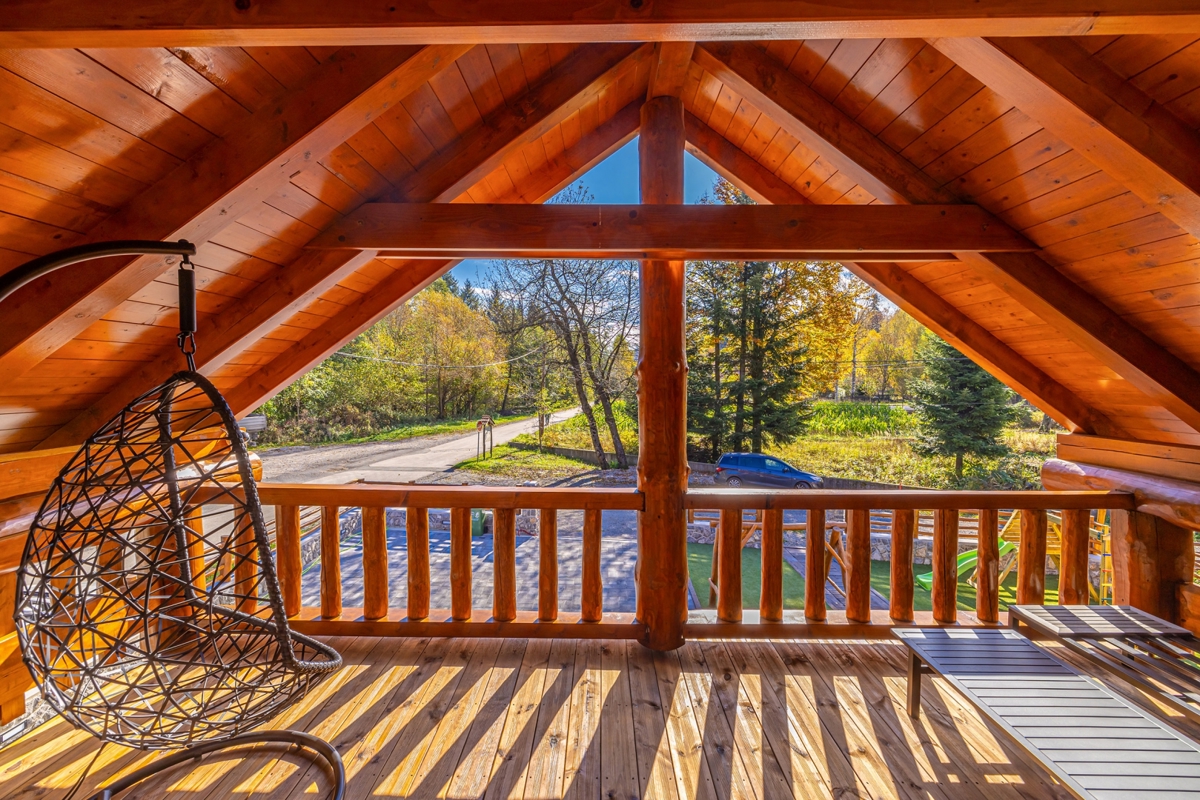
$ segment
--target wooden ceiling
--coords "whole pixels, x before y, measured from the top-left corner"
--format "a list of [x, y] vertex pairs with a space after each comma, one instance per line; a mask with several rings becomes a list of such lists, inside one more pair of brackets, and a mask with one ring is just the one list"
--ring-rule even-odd
[[[345, 30], [317, 3], [296, 3], [314, 14], [287, 29], [277, 20], [225, 20], [220, 4], [163, 2], [161, 24], [133, 25], [95, 11], [118, 3], [14, 2], [12, 18], [1, 22], [0, 113], [0, 273], [63, 246], [110, 238], [189, 238], [199, 243], [200, 364], [242, 416], [447, 270], [453, 261], [379, 258], [371, 251], [305, 249], [307, 244], [369, 202], [539, 203], [637, 135], [640, 104], [650, 95], [678, 93], [685, 105], [689, 150], [764, 202], [795, 204], [975, 203], [1040, 246], [1039, 253], [962, 255], [954, 261], [849, 264], [859, 275], [1073, 429], [1152, 441], [1200, 444], [1200, 21], [1183, 3], [1159, 2], [1139, 17], [1112, 0], [1110, 14], [1090, 18], [1071, 2], [1035, 4], [1046, 13], [976, 20], [968, 3], [949, 23], [877, 14], [855, 26], [833, 17], [754, 28], [764, 34], [894, 34], [915, 38], [776, 38], [769, 41], [606, 43], [613, 21], [483, 29], [473, 45], [437, 26]], [[148, 256], [93, 262], [29, 287], [0, 306], [0, 453], [78, 443], [131, 398], [177, 370], [174, 267]], [[621, 21], [630, 39], [710, 34], [720, 25], [647, 0], [659, 26]], [[1090, 31], [1089, 36], [1046, 38], [938, 38], [938, 32], [1040, 35]], [[190, 27], [170, 17], [173, 10], [200, 5]], [[576, 3], [522, 3], [565, 15]], [[478, 24], [500, 23], [486, 2]], [[570, 30], [578, 44], [544, 41]], [[73, 28], [53, 22], [76, 9]], [[764, 19], [783, 12], [766, 1]]]

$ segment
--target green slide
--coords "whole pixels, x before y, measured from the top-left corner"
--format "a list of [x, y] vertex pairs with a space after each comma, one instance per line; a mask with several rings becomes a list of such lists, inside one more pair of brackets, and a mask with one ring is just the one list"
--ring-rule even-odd
[[[957, 575], [960, 582], [975, 571], [978, 560], [978, 550], [963, 552], [957, 559]], [[915, 582], [928, 591], [932, 591], [933, 572], [914, 575]], [[1016, 545], [1010, 542], [1002, 540], [999, 543], [999, 554], [1002, 557], [1017, 550]]]

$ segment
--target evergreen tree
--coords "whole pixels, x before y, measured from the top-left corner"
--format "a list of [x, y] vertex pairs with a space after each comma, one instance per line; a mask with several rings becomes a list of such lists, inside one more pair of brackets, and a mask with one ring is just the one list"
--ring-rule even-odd
[[1001, 455], [1008, 450], [998, 439], [1005, 425], [1011, 417], [1010, 390], [939, 337], [929, 335], [922, 344], [918, 355], [927, 362], [925, 378], [915, 383], [914, 392], [918, 406], [921, 431], [918, 448], [927, 455], [954, 455], [956, 477], [962, 479], [964, 455], [991, 456]]

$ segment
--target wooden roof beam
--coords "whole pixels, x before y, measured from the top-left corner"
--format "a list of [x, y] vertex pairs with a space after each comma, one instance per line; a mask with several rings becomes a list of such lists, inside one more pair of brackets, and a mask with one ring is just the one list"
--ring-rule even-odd
[[448, 202], [455, 199], [500, 166], [507, 157], [529, 143], [535, 141], [600, 94], [619, 75], [631, 69], [636, 70], [639, 62], [652, 56], [652, 46], [628, 44], [594, 44], [581, 47], [559, 65], [542, 81], [521, 97], [435, 155], [397, 187], [391, 198], [399, 202]]
[[1070, 39], [938, 39], [929, 42], [968, 72], [1008, 100], [1189, 233], [1200, 237], [1200, 135], [1186, 127], [1179, 119], [1078, 44]]
[[655, 45], [655, 57], [648, 83], [647, 100], [660, 96], [681, 97], [696, 43], [688, 41], [664, 41]]
[[1200, 33], [1200, 14], [1191, 0], [1016, 0], [984, 5], [975, 0], [940, 0], [936, 3], [910, 3], [903, 0], [860, 0], [851, 4], [807, 0], [765, 0], [731, 5], [721, 0], [651, 0], [647, 2], [597, 3], [593, 0], [528, 0], [519, 3], [490, 0], [468, 4], [418, 0], [399, 3], [337, 3], [320, 0], [235, 4], [225, 0], [160, 0], [147, 7], [109, 0], [6, 0], [0, 47], [76, 48], [81, 47], [376, 45], [472, 42], [476, 43], [595, 42], [703, 39], [817, 39], [952, 36], [1054, 36], [1141, 33]]
[[[959, 255], [1012, 297], [1193, 428], [1200, 431], [1200, 375], [1191, 366], [1167, 350], [1034, 253]], [[781, 69], [771, 56], [751, 45], [697, 46], [696, 60], [706, 59], [723, 70], [722, 79], [736, 80], [734, 87], [781, 125], [799, 129], [785, 118], [793, 112], [804, 114], [805, 121], [819, 120], [820, 125], [806, 124], [809, 134], [795, 133], [806, 145], [837, 163], [850, 159], [861, 171], [869, 172], [876, 186], [883, 185], [892, 203], [953, 203], [956, 198], [838, 109], [809, 89], [801, 105], [780, 94], [781, 90], [793, 91], [792, 83], [803, 85]]]
[[235, 416], [240, 417], [256, 409], [288, 385], [334, 353], [346, 342], [358, 335], [377, 322], [399, 305], [415, 295], [455, 265], [457, 261], [423, 260], [409, 262], [379, 283], [357, 303], [309, 334], [224, 394]]
[[[215, 140], [94, 229], [85, 241], [132, 239], [193, 240], [201, 245], [288, 181], [290, 177], [329, 153], [390, 107], [442, 70], [470, 47], [462, 44], [426, 47], [346, 49], [332, 55], [303, 87], [283, 94], [261, 107], [228, 136]], [[4, 326], [0, 327], [0, 373], [12, 379], [25, 373], [165, 271], [169, 263], [161, 257], [134, 257], [91, 262], [30, 284], [3, 303]]]
[[[211, 377], [222, 366], [373, 258], [372, 252], [314, 250], [303, 255], [284, 270], [220, 313], [201, 320], [200, 347], [196, 357], [199, 371]], [[39, 448], [78, 443], [122, 408], [130, 398], [166, 380], [179, 368], [180, 356], [174, 345], [163, 348], [161, 355], [140, 367], [115, 390], [91, 406], [39, 444]], [[583, 169], [602, 153], [589, 154], [591, 150], [608, 148], [609, 144], [596, 139], [597, 134], [626, 140], [636, 132], [639, 101], [603, 124], [560, 157], [575, 158], [584, 157]], [[489, 120], [492, 127], [514, 131], [514, 138], [527, 138], [525, 125], [539, 124], [539, 118], [532, 118], [524, 111], [530, 106], [519, 99], [515, 106]], [[429, 179], [424, 184], [413, 180], [410, 190], [422, 199], [432, 200], [440, 193], [437, 179]], [[492, 162], [495, 152], [481, 147], [474, 152], [477, 164], [463, 163], [459, 167], [469, 173], [478, 173], [478, 163]], [[505, 112], [512, 120], [500, 119]], [[416, 175], [428, 175], [424, 170]]]
[[[1119, 435], [1119, 429], [1108, 419], [981, 326], [959, 311], [902, 268], [894, 264], [843, 262], [845, 266], [894, 303], [975, 361], [1070, 430], [1079, 431], [1113, 431], [1109, 435]], [[688, 150], [759, 202], [796, 205], [808, 201], [803, 195], [693, 115], [688, 114], [684, 120]]]
[[604, 258], [698, 260], [707, 259], [755, 260], [830, 257], [886, 253], [888, 259], [911, 253], [925, 261], [947, 258], [955, 251], [1030, 251], [1035, 245], [978, 206], [817, 205], [769, 206], [688, 205], [684, 206], [632, 205], [414, 204], [371, 203], [361, 207], [312, 241], [309, 248], [374, 250], [412, 258]]

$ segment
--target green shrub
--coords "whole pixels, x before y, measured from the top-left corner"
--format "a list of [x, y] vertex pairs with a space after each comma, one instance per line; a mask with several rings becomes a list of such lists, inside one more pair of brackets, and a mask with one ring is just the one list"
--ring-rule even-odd
[[902, 406], [878, 403], [824, 401], [813, 404], [813, 415], [809, 421], [808, 434], [814, 436], [877, 436], [886, 435], [899, 436], [912, 434], [916, 427], [915, 415], [908, 413]]

